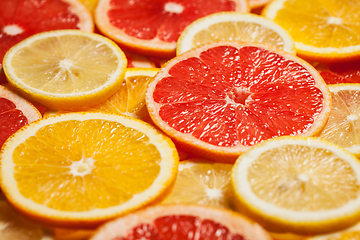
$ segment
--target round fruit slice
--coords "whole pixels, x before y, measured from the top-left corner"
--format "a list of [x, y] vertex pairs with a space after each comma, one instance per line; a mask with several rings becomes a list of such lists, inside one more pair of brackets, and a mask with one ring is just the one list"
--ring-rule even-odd
[[140, 239], [155, 239], [159, 240], [172, 239], [196, 239], [202, 240], [209, 239], [246, 239], [271, 240], [270, 236], [257, 224], [247, 219], [240, 215], [230, 211], [202, 206], [182, 205], [160, 205], [144, 209], [107, 223], [98, 229], [94, 236], [89, 240], [110, 240], [117, 239], [121, 240]]
[[239, 210], [261, 224], [268, 230], [276, 232], [291, 232], [304, 235], [326, 233], [346, 228], [354, 224], [360, 220], [360, 161], [353, 155], [344, 149], [327, 141], [318, 138], [291, 136], [283, 136], [283, 137], [267, 140], [255, 146], [240, 156], [235, 163], [231, 176], [235, 197], [235, 205]]
[[95, 22], [101, 32], [110, 38], [116, 41], [123, 46], [143, 54], [167, 58], [175, 56], [176, 42], [181, 33], [187, 25], [199, 18], [215, 12], [226, 11], [233, 11], [248, 12], [249, 8], [247, 0], [210, 0], [205, 2], [201, 0], [178, 0], [176, 1], [168, 0], [100, 0], [96, 8], [95, 15]]
[[360, 157], [360, 110], [359, 106], [360, 96], [360, 84], [353, 83], [351, 84], [341, 84], [329, 85], [332, 97], [332, 107], [328, 121], [319, 136], [320, 137], [343, 147], [352, 153], [359, 157]]
[[319, 70], [321, 75], [326, 83], [329, 84], [350, 83], [360, 83], [360, 61], [353, 61], [349, 62], [340, 63], [334, 63], [329, 66], [327, 68]]
[[221, 12], [208, 15], [197, 20], [187, 26], [178, 39], [177, 48], [177, 55], [187, 51], [193, 48], [201, 46], [209, 43], [221, 41], [230, 41], [255, 42], [267, 45], [295, 54], [294, 42], [288, 32], [286, 31], [279, 25], [273, 21], [257, 15], [256, 14], [233, 12]]
[[115, 93], [121, 86], [124, 76], [127, 63], [127, 59], [121, 49], [112, 41], [100, 35], [76, 30], [59, 30], [37, 34], [30, 37], [12, 47], [7, 53], [4, 58], [4, 70], [11, 86], [27, 98], [39, 103], [44, 106], [51, 109], [77, 109], [92, 105], [103, 101]]
[[[123, 114], [143, 120], [148, 122], [151, 121], [150, 117], [147, 110], [145, 100], [145, 93], [148, 85], [159, 69], [155, 68], [128, 68], [126, 71], [124, 81], [120, 89], [116, 93], [106, 100], [100, 104], [96, 104], [87, 108], [82, 109], [83, 111], [102, 112], [118, 114]], [[51, 110], [47, 109], [43, 116], [65, 113], [68, 111], [63, 111]]]
[[305, 240], [355, 240], [360, 239], [360, 223], [357, 223], [357, 224], [347, 229], [341, 231], [329, 233], [330, 234], [319, 235], [311, 237], [305, 238]]
[[175, 180], [178, 166], [178, 154], [174, 145], [169, 138], [145, 122], [125, 116], [100, 113], [70, 113], [41, 119], [26, 126], [14, 134], [5, 142], [0, 156], [1, 162], [1, 187], [9, 202], [19, 211], [28, 217], [47, 224], [59, 227], [82, 228], [92, 228], [113, 218], [124, 214], [151, 203], [161, 200]]
[[359, 21], [360, 1], [347, 0], [329, 1], [295, 0], [273, 0], [265, 8], [262, 14], [268, 18], [273, 20], [279, 24], [288, 31], [295, 41], [295, 46], [298, 54], [304, 57], [315, 60], [324, 61], [339, 61], [360, 58], [360, 29], [358, 23]]
[[91, 15], [84, 5], [78, 0], [44, 0], [40, 1], [26, 0], [0, 0], [0, 70], [2, 65], [2, 61], [5, 54], [13, 45], [30, 36], [37, 33], [46, 31], [62, 29], [79, 29], [85, 31], [92, 32], [94, 28], [94, 24]]
[[315, 69], [307, 63], [293, 55], [264, 45], [246, 43], [224, 42], [211, 44], [191, 50], [172, 59], [160, 70], [148, 87], [146, 99], [148, 111], [155, 124], [176, 141], [182, 149], [216, 161], [234, 162], [238, 155], [252, 146], [266, 139], [283, 135], [295, 135], [310, 136], [320, 132], [326, 122], [330, 112], [331, 98], [328, 88], [321, 77]]
[[28, 220], [28, 219], [17, 213], [7, 202], [0, 192], [0, 239], [5, 240], [49, 240], [54, 240], [54, 234], [48, 229], [41, 225]]
[[34, 105], [22, 97], [10, 90], [4, 86], [0, 85], [0, 148], [6, 140], [11, 135], [22, 127], [42, 117], [41, 113], [37, 109]]
[[230, 208], [231, 202], [231, 194], [230, 175], [233, 164], [217, 163], [213, 163], [200, 159], [195, 159], [191, 160], [186, 160], [179, 163], [178, 173], [175, 184], [169, 195], [163, 201], [164, 204], [195, 204], [226, 208]]

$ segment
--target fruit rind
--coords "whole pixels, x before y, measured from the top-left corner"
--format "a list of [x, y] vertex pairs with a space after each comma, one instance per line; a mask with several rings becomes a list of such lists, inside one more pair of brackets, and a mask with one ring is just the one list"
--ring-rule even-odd
[[231, 182], [234, 193], [234, 204], [238, 210], [261, 224], [266, 229], [273, 232], [279, 232], [284, 233], [289, 232], [306, 235], [313, 234], [320, 234], [343, 229], [352, 225], [359, 221], [360, 217], [360, 196], [355, 200], [338, 209], [333, 210], [310, 212], [312, 211], [302, 211], [286, 210], [264, 201], [256, 196], [252, 191], [248, 183], [247, 174], [247, 169], [251, 164], [253, 160], [268, 150], [285, 145], [297, 145], [318, 147], [329, 151], [347, 160], [360, 180], [360, 162], [353, 154], [340, 147], [327, 141], [314, 137], [283, 136], [277, 138], [266, 140], [253, 147], [238, 158], [232, 170], [231, 177]]
[[[178, 154], [174, 145], [170, 139], [149, 124], [131, 117], [113, 114], [82, 112], [76, 113], [68, 113], [55, 116], [50, 116], [36, 121], [22, 128], [6, 140], [0, 154], [1, 164], [0, 185], [2, 190], [10, 204], [20, 212], [30, 218], [43, 223], [59, 227], [78, 228], [93, 228], [113, 218], [120, 216], [151, 203], [160, 202], [167, 193], [170, 186], [174, 183], [179, 163]], [[14, 170], [15, 164], [13, 163], [12, 154], [17, 146], [26, 140], [30, 137], [35, 135], [38, 130], [45, 126], [63, 121], [73, 120], [84, 121], [97, 119], [98, 120], [113, 121], [117, 122], [125, 126], [139, 131], [145, 134], [156, 147], [163, 159], [160, 164], [161, 169], [157, 177], [149, 188], [142, 192], [134, 195], [134, 197], [121, 205], [111, 207], [104, 209], [95, 209], [79, 212], [57, 210], [35, 202], [23, 196], [16, 187], [17, 182], [14, 177]]]

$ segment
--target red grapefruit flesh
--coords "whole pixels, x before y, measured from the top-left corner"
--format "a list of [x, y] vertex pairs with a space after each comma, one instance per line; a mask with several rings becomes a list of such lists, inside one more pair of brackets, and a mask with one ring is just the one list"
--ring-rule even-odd
[[6, 140], [6, 139], [22, 127], [31, 122], [41, 118], [40, 112], [29, 102], [23, 98], [9, 90], [5, 87], [0, 85], [0, 149]]
[[329, 115], [331, 100], [329, 91], [324, 81], [315, 69], [304, 61], [290, 54], [264, 46], [255, 44], [217, 43], [189, 51], [171, 60], [159, 71], [154, 80], [149, 86], [147, 93], [147, 104], [149, 112], [154, 122], [180, 145], [205, 157], [219, 160], [223, 157], [231, 161], [242, 152], [246, 150], [251, 146], [267, 139], [284, 135], [294, 135], [311, 136], [321, 131]]
[[352, 62], [344, 62], [331, 64], [328, 69], [320, 72], [320, 73], [324, 80], [327, 84], [351, 83], [360, 83], [360, 61], [354, 61]]
[[100, 0], [96, 8], [95, 20], [100, 31], [123, 46], [143, 54], [160, 57], [171, 57], [175, 56], [176, 41], [185, 27], [195, 20], [209, 14], [221, 11], [234, 11], [249, 12], [248, 2], [245, 0], [210, 0], [206, 1], [200, 0]]
[[223, 240], [243, 240], [247, 239], [268, 240], [270, 239], [269, 235], [257, 224], [236, 213], [225, 210], [218, 209], [201, 206], [167, 205], [158, 205], [160, 206], [150, 207], [144, 210], [136, 212], [113, 221], [106, 224], [97, 231], [91, 240], [157, 240], [179, 239], [198, 240], [212, 239]]
[[83, 4], [77, 0], [0, 0], [0, 69], [2, 60], [5, 54], [9, 48], [24, 39], [34, 34], [46, 31], [62, 29], [78, 29], [86, 31], [93, 31], [94, 26], [91, 15]]

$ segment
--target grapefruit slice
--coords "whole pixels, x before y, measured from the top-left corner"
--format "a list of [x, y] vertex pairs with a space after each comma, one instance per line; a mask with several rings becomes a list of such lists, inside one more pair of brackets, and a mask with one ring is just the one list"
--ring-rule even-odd
[[116, 41], [122, 46], [133, 50], [143, 54], [166, 58], [175, 56], [176, 42], [181, 33], [186, 26], [195, 20], [199, 18], [215, 12], [226, 11], [232, 11], [249, 12], [249, 8], [247, 0], [210, 0], [205, 2], [201, 0], [178, 0], [176, 1], [166, 0], [100, 0], [95, 11], [95, 21], [97, 26], [101, 32], [110, 38]]
[[29, 123], [34, 121], [42, 117], [41, 114], [33, 104], [27, 101], [27, 100], [8, 89], [7, 87], [0, 85], [0, 148], [8, 137], [21, 128]]
[[170, 60], [157, 74], [147, 90], [146, 100], [149, 113], [155, 124], [170, 136], [182, 148], [206, 158], [224, 162], [233, 162], [237, 156], [254, 145], [266, 139], [286, 135], [294, 135], [311, 136], [321, 131], [329, 116], [331, 105], [331, 96], [327, 86], [317, 71], [305, 61], [289, 53], [263, 45], [246, 43], [223, 42], [208, 45], [189, 51]]
[[159, 205], [141, 210], [110, 222], [102, 226], [98, 230], [90, 240], [116, 240], [145, 239], [155, 239], [159, 240], [174, 239], [196, 239], [200, 240], [211, 239], [246, 239], [267, 240], [271, 239], [267, 232], [262, 229], [259, 225], [243, 217], [243, 216], [230, 211], [202, 206], [182, 205]]
[[91, 15], [84, 5], [78, 0], [44, 0], [40, 1], [22, 0], [0, 0], [0, 69], [2, 65], [2, 59], [9, 48], [24, 39], [34, 34], [45, 31], [63, 29], [79, 29], [85, 31], [92, 32], [94, 28], [93, 20]]
[[360, 61], [352, 61], [350, 62], [346, 62], [342, 63], [340, 62], [331, 64], [327, 69], [320, 71], [320, 73], [323, 78], [327, 84], [351, 83], [360, 83]]

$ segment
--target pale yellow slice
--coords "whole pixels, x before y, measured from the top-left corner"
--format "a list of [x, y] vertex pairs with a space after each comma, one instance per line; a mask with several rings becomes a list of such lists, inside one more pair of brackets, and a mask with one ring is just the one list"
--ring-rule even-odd
[[230, 180], [231, 169], [233, 165], [231, 164], [208, 162], [200, 159], [184, 160], [180, 162], [176, 182], [169, 196], [166, 197], [163, 202], [165, 204], [195, 204], [225, 208], [230, 208], [232, 198]]
[[329, 85], [332, 97], [332, 107], [328, 121], [324, 128], [320, 134], [319, 137], [332, 142], [343, 147], [355, 155], [360, 156], [360, 109], [359, 105], [360, 99], [360, 84], [352, 83], [350, 84], [341, 84]]
[[360, 220], [360, 161], [353, 155], [344, 149], [320, 138], [309, 138], [285, 136], [268, 140], [256, 145], [238, 158], [232, 171], [232, 184], [234, 188], [236, 208], [260, 223], [268, 230], [274, 232], [290, 232], [301, 235], [326, 233], [346, 228], [354, 224]]
[[51, 109], [77, 109], [97, 103], [102, 102], [115, 93], [121, 86], [124, 76], [127, 63], [127, 59], [122, 51], [113, 41], [100, 35], [76, 30], [57, 30], [34, 35], [13, 46], [4, 57], [3, 68], [11, 86], [27, 98]]
[[252, 13], [228, 12], [218, 12], [201, 18], [188, 25], [179, 37], [176, 51], [178, 55], [197, 47], [214, 42], [225, 41], [253, 42], [267, 45], [295, 54], [295, 46], [293, 40], [287, 31], [286, 31], [279, 25], [273, 21]]
[[154, 202], [160, 201], [166, 194], [175, 179], [178, 167], [178, 154], [174, 145], [171, 140], [149, 124], [139, 120], [125, 116], [101, 113], [68, 113], [39, 120], [27, 125], [10, 137], [4, 145], [0, 155], [1, 163], [1, 188], [12, 205], [25, 215], [38, 221], [58, 227], [67, 227], [83, 229], [95, 227], [104, 222]]
[[330, 233], [329, 234], [319, 235], [311, 237], [306, 238], [306, 240], [356, 240], [360, 239], [360, 223], [357, 223], [357, 224], [344, 230]]

